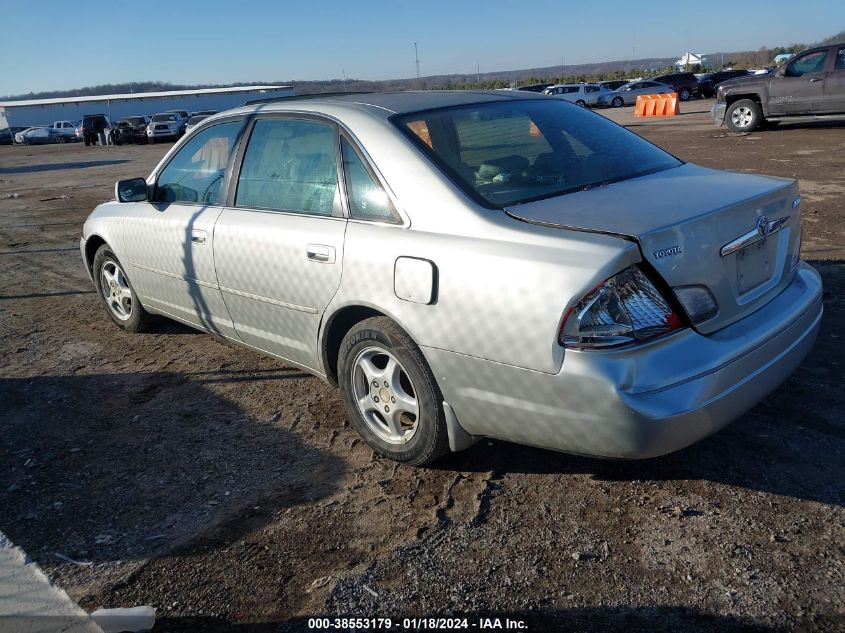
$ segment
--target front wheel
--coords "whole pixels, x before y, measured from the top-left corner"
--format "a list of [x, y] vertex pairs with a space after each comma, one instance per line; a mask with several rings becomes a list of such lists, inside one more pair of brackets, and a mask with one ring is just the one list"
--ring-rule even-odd
[[577, 105], [581, 107], [587, 107], [587, 103], [583, 100], [580, 100], [580, 99], [575, 102], [576, 104]]
[[617, 108], [622, 107], [623, 103], [624, 105], [624, 100], [620, 97], [614, 97], [611, 103], [612, 107]]
[[109, 315], [118, 327], [129, 332], [139, 332], [144, 330], [149, 324], [151, 317], [142, 306], [121, 264], [108, 245], [103, 244], [97, 251], [94, 257], [92, 269], [94, 280], [100, 299], [103, 303]]
[[691, 91], [687, 88], [682, 88], [679, 94], [679, 97], [681, 101], [688, 101], [692, 95]]
[[726, 114], [726, 124], [729, 130], [735, 132], [750, 132], [755, 130], [762, 124], [763, 120], [762, 110], [758, 102], [748, 99], [743, 99], [735, 102], [728, 107]]
[[375, 452], [392, 460], [413, 465], [423, 465], [436, 460], [449, 451], [442, 395], [431, 371], [419, 348], [407, 333], [388, 317], [374, 317], [356, 324], [346, 335], [341, 344], [338, 362], [338, 378], [344, 402], [355, 428]]

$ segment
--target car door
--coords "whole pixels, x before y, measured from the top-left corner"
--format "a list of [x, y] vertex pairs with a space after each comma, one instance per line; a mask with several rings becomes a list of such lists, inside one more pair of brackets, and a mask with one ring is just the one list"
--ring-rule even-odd
[[823, 99], [822, 112], [829, 114], [840, 114], [845, 113], [845, 46], [841, 46], [834, 49], [834, 58], [832, 68], [825, 78], [823, 92]]
[[237, 337], [218, 286], [214, 266], [212, 240], [214, 223], [221, 211], [221, 196], [243, 126], [243, 117], [234, 117], [209, 126], [194, 135], [176, 151], [162, 167], [156, 171], [148, 182], [150, 201], [129, 203], [123, 224], [123, 247], [119, 256], [131, 270], [133, 284], [147, 306], [194, 326], [230, 337]]
[[216, 224], [214, 234], [214, 253], [217, 276], [226, 305], [240, 339], [248, 345], [305, 367], [316, 369], [319, 365], [317, 343], [319, 325], [324, 311], [340, 285], [346, 225], [338, 183], [338, 130], [334, 124], [318, 117], [267, 114], [253, 120], [226, 206]]
[[780, 70], [776, 71], [769, 81], [769, 113], [775, 115], [788, 115], [811, 114], [818, 112], [821, 106], [828, 53], [827, 49], [808, 51], [799, 56]]

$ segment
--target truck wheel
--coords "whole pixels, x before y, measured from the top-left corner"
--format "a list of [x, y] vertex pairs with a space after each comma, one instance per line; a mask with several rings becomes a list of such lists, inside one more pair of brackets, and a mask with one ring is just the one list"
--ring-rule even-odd
[[736, 132], [750, 132], [755, 130], [762, 124], [763, 120], [762, 110], [758, 102], [748, 99], [743, 99], [735, 102], [729, 106], [726, 115], [726, 124], [729, 130]]
[[352, 327], [342, 341], [338, 361], [338, 379], [344, 403], [356, 429], [374, 451], [387, 458], [411, 465], [422, 465], [432, 462], [449, 452], [448, 440], [442, 396], [435, 379], [418, 346], [404, 330], [387, 317], [377, 317], [364, 320]]

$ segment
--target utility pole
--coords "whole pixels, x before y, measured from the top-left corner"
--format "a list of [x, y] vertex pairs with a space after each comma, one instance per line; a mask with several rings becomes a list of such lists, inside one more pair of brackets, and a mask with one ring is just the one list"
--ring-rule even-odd
[[481, 83], [480, 80], [480, 63], [478, 59], [476, 60], [477, 64], [477, 83], [479, 86], [479, 88]]
[[558, 83], [563, 83], [564, 79], [564, 57], [562, 54], [561, 59], [561, 65], [560, 82]]
[[416, 68], [417, 88], [420, 88], [419, 84], [420, 74], [419, 64], [418, 47], [417, 42], [414, 42]]

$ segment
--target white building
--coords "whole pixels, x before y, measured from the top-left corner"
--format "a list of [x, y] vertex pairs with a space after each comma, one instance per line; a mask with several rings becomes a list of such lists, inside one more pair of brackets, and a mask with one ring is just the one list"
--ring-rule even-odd
[[104, 114], [113, 122], [128, 116], [139, 115], [151, 115], [170, 110], [186, 110], [190, 112], [205, 110], [215, 110], [220, 111], [240, 106], [251, 100], [295, 95], [292, 86], [237, 86], [237, 87], [89, 96], [70, 97], [0, 102], [0, 130], [15, 126], [26, 127], [37, 125], [48, 125], [55, 121], [64, 120], [79, 121], [85, 114]]
[[678, 60], [674, 63], [678, 68], [683, 69], [689, 66], [702, 65], [707, 61], [703, 54], [697, 54], [688, 51]]

